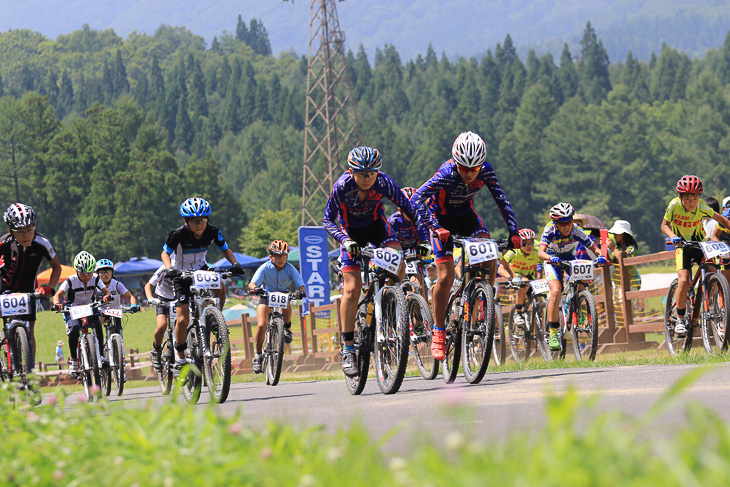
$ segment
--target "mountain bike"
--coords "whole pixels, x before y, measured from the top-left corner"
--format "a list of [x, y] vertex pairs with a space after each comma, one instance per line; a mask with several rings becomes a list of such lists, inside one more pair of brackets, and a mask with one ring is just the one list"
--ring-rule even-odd
[[187, 374], [181, 374], [183, 395], [188, 402], [196, 403], [199, 399], [202, 386], [206, 385], [212, 402], [223, 403], [228, 397], [231, 379], [231, 362], [229, 332], [224, 318], [218, 307], [219, 299], [214, 296], [213, 290], [221, 288], [222, 280], [231, 277], [231, 272], [196, 270], [182, 271], [180, 279], [191, 279], [190, 321], [187, 330], [185, 357], [188, 362]]
[[36, 304], [36, 299], [45, 295], [37, 293], [7, 293], [0, 295], [0, 314], [3, 322], [2, 337], [0, 341], [0, 377], [2, 381], [19, 378], [22, 389], [30, 390], [37, 394], [36, 403], [39, 404], [41, 399], [37, 384], [31, 378], [33, 366], [32, 347], [29, 329], [28, 315]]
[[122, 320], [124, 313], [136, 313], [140, 308], [122, 307], [124, 308], [105, 308], [100, 312], [103, 317], [102, 326], [105, 331], [106, 338], [102, 347], [103, 352], [102, 355], [106, 360], [109, 365], [107, 368], [102, 368], [100, 372], [101, 376], [102, 390], [105, 396], [109, 396], [111, 392], [111, 386], [113, 382], [117, 396], [121, 396], [123, 392], [126, 380], [124, 354], [124, 343], [122, 333]]
[[[364, 295], [359, 302], [356, 317], [354, 342], [358, 375], [353, 377], [345, 376], [348, 390], [353, 395], [361, 394], [367, 380], [371, 354], [374, 361], [378, 386], [383, 394], [395, 394], [401, 386], [404, 377], [408, 358], [408, 328], [406, 316], [406, 300], [397, 275], [398, 270], [403, 258], [400, 252], [386, 248], [363, 248], [360, 255], [361, 267], [364, 271], [362, 284]], [[391, 280], [395, 284], [387, 284], [386, 280]]]
[[279, 383], [282, 368], [284, 352], [284, 318], [282, 310], [287, 308], [290, 303], [294, 300], [303, 297], [298, 293], [270, 292], [264, 289], [261, 289], [251, 294], [265, 296], [270, 310], [267, 328], [264, 340], [263, 358], [262, 367], [265, 372], [266, 380], [266, 384], [275, 386]]
[[730, 310], [730, 287], [725, 277], [720, 272], [708, 272], [708, 267], [716, 266], [710, 260], [730, 252], [730, 245], [724, 242], [714, 241], [703, 242], [687, 241], [682, 243], [682, 247], [702, 250], [704, 258], [697, 263], [699, 268], [691, 279], [687, 297], [686, 314], [686, 323], [687, 333], [683, 338], [674, 333], [677, 319], [676, 308], [676, 292], [678, 285], [678, 279], [674, 279], [669, 288], [666, 300], [665, 315], [665, 344], [670, 355], [675, 356], [679, 353], [688, 352], [692, 346], [695, 327], [699, 326], [702, 342], [707, 353], [713, 353], [713, 346], [719, 351], [727, 350], [728, 346], [726, 332]]
[[547, 304], [544, 297], [550, 291], [546, 279], [533, 280], [528, 283], [523, 282], [519, 287], [511, 284], [506, 286], [515, 288], [529, 286], [524, 305], [524, 313], [527, 318], [524, 327], [514, 324], [515, 308], [511, 310], [508, 319], [508, 341], [512, 357], [518, 363], [529, 361], [534, 346], [538, 349], [544, 360], [550, 361], [552, 357], [545, 336], [544, 320]]
[[[422, 377], [427, 380], [433, 380], [439, 373], [439, 361], [434, 359], [431, 352], [431, 346], [434, 324], [430, 306], [420, 292], [419, 283], [406, 280], [401, 284], [406, 298], [406, 306], [408, 319], [411, 350], [418, 369]], [[410, 275], [422, 275], [423, 261], [415, 252], [405, 254], [406, 268], [406, 278]]]
[[448, 303], [445, 324], [445, 357], [443, 361], [442, 377], [446, 383], [453, 383], [458, 373], [460, 358], [462, 363], [466, 380], [473, 384], [479, 383], [486, 372], [492, 352], [495, 329], [495, 310], [493, 289], [489, 282], [490, 270], [482, 265], [500, 258], [500, 250], [507, 248], [508, 244], [507, 240], [496, 240], [481, 238], [452, 236], [455, 247], [461, 247], [464, 257], [460, 262], [462, 279], [461, 283], [453, 288]]
[[[587, 290], [588, 282], [594, 280], [594, 269], [597, 264], [590, 260], [574, 260], [560, 263], [561, 268], [569, 272], [568, 283], [564, 284], [559, 307], [559, 321], [558, 336], [560, 343], [560, 350], [551, 352], [552, 358], [564, 358], [567, 350], [567, 333], [570, 332], [572, 340], [573, 350], [576, 360], [581, 361], [586, 359], [591, 361], [595, 360], [598, 342], [598, 321], [596, 304], [592, 294]], [[549, 334], [545, 334], [545, 339], [549, 338]]]
[[175, 343], [174, 337], [174, 333], [177, 316], [176, 312], [175, 301], [169, 301], [165, 300], [168, 306], [167, 317], [167, 327], [164, 335], [163, 342], [160, 348], [160, 358], [161, 366], [157, 373], [159, 386], [163, 395], [168, 395], [171, 391], [174, 377], [175, 357], [175, 351], [174, 347]]
[[[97, 345], [97, 337], [91, 331], [93, 326], [89, 321], [94, 317], [100, 317], [100, 307], [102, 303], [96, 302], [86, 305], [67, 305], [59, 312], [63, 314], [66, 321], [70, 319], [80, 321], [80, 333], [77, 347], [78, 373], [78, 380], [82, 382], [85, 393], [89, 401], [93, 401], [95, 396], [91, 394], [92, 387], [97, 386], [101, 391], [102, 387], [100, 368], [102, 360], [99, 348]], [[104, 337], [98, 337], [100, 342]]]

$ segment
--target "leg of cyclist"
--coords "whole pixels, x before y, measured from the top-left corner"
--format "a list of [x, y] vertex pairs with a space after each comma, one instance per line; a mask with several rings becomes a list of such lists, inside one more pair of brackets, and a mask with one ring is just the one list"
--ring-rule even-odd
[[109, 362], [104, 356], [102, 347], [105, 342], [104, 337], [104, 333], [102, 325], [100, 316], [93, 316], [89, 317], [89, 321], [92, 326], [94, 331], [94, 335], [96, 339], [96, 346], [99, 353], [98, 354], [101, 359], [100, 368], [106, 368], [109, 366]]
[[30, 344], [32, 353], [33, 361], [35, 361], [36, 353], [36, 343], [34, 330], [35, 326], [35, 321], [29, 321], [29, 338], [31, 342]]
[[433, 298], [433, 305], [434, 331], [432, 343], [432, 354], [436, 360], [443, 360], [445, 355], [444, 343], [445, 339], [445, 321], [446, 309], [450, 293], [455, 277], [455, 271], [453, 258], [449, 256], [441, 261], [437, 260], [437, 267], [438, 277], [436, 283], [432, 286]]
[[357, 365], [355, 361], [354, 336], [354, 332], [358, 301], [360, 296], [362, 283], [360, 271], [360, 266], [354, 266], [343, 267], [343, 281], [342, 300], [340, 305], [340, 309], [342, 320], [342, 332], [343, 352], [342, 365], [343, 371], [346, 375], [351, 376], [357, 375]]
[[161, 347], [168, 324], [168, 313], [169, 305], [165, 304], [156, 305], [156, 327], [153, 338], [153, 348], [150, 355], [152, 366], [159, 372], [162, 368], [162, 362], [161, 358], [162, 352]]
[[291, 324], [292, 326], [291, 320], [292, 312], [291, 303], [289, 303], [287, 307], [283, 310], [284, 324], [284, 340], [286, 344], [291, 344], [293, 339], [291, 329]]
[[428, 291], [423, 275], [418, 274], [411, 277], [411, 281], [415, 281], [419, 287], [419, 291], [422, 297], [428, 302]]
[[70, 378], [77, 378], [79, 369], [78, 346], [80, 330], [80, 320], [68, 320], [66, 324], [66, 331], [68, 338], [68, 342], [70, 354], [68, 374]]
[[680, 269], [677, 271], [678, 277], [678, 285], [675, 298], [677, 306], [677, 322], [675, 328], [675, 332], [680, 336], [684, 336], [687, 334], [686, 319], [687, 293], [689, 289], [691, 276], [691, 269]]
[[257, 319], [256, 342], [256, 353], [253, 359], [252, 367], [255, 374], [262, 373], [262, 356], [263, 344], [267, 327], [270, 310], [267, 303], [264, 302], [265, 298], [263, 296], [257, 307]]
[[219, 300], [219, 310], [223, 310], [226, 299], [226, 296], [227, 292], [225, 282], [221, 281], [221, 285], [220, 289], [214, 290], [214, 294]]
[[551, 350], [560, 350], [560, 342], [558, 338], [558, 329], [560, 325], [559, 320], [559, 313], [560, 301], [563, 287], [562, 280], [562, 271], [550, 264], [545, 264], [545, 274], [547, 278], [550, 291], [549, 294], [547, 309], [547, 319], [549, 331], [549, 338], [548, 342]]

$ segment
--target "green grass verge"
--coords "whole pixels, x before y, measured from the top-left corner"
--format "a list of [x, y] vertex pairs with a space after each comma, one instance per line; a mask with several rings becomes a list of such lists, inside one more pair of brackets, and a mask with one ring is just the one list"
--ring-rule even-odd
[[[0, 445], [0, 458], [4, 458], [0, 485], [44, 485], [167, 486], [175, 485], [326, 486], [362, 486], [395, 485], [418, 486], [464, 485], [496, 485], [647, 486], [730, 485], [730, 426], [707, 407], [695, 404], [687, 405], [685, 418], [668, 428], [658, 426], [657, 420], [672, 406], [673, 402], [704, 370], [699, 366], [672, 386], [644, 415], [638, 417], [596, 411], [598, 396], [583, 397], [574, 390], [546, 399], [546, 423], [528, 432], [516, 432], [503, 441], [493, 441], [488, 431], [454, 432], [442, 438], [418, 439], [404, 454], [382, 451], [389, 435], [374, 440], [358, 425], [331, 435], [317, 427], [302, 429], [274, 422], [250, 428], [241, 423], [240, 414], [225, 418], [214, 407], [194, 407], [174, 402], [130, 407], [102, 402], [64, 410], [65, 397], [60, 394], [34, 410], [22, 401], [22, 396], [4, 384], [0, 391], [0, 422], [4, 438]], [[471, 417], [467, 407], [455, 405], [441, 412], [457, 420]]]

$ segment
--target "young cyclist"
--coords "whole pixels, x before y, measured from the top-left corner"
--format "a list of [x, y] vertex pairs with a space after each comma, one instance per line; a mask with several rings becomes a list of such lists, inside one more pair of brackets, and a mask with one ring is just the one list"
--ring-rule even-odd
[[[324, 212], [323, 225], [328, 231], [341, 245], [341, 256], [343, 279], [343, 287], [341, 307], [343, 352], [342, 367], [345, 374], [349, 376], [357, 376], [357, 368], [355, 363], [354, 332], [357, 305], [361, 291], [361, 277], [358, 257], [361, 247], [370, 243], [379, 247], [388, 247], [398, 250], [403, 250], [392, 228], [385, 218], [382, 199], [387, 198], [418, 224], [418, 216], [407, 198], [390, 178], [380, 171], [382, 160], [380, 152], [376, 149], [368, 147], [355, 147], [348, 155], [348, 169], [336, 182], [330, 195]], [[404, 271], [402, 266], [401, 277]]]
[[588, 258], [587, 249], [597, 255], [596, 263], [604, 266], [607, 262], [593, 240], [579, 227], [573, 223], [574, 207], [568, 203], [559, 203], [551, 208], [550, 213], [551, 220], [546, 226], [542, 235], [538, 253], [539, 258], [545, 261], [544, 269], [550, 291], [547, 309], [549, 332], [549, 350], [560, 350], [560, 342], [558, 337], [559, 317], [559, 306], [563, 285], [563, 271], [559, 264], [563, 261]]
[[173, 285], [171, 280], [165, 277], [167, 269], [163, 264], [156, 271], [144, 287], [145, 294], [150, 305], [156, 307], [156, 329], [154, 333], [153, 346], [150, 354], [150, 358], [152, 365], [156, 370], [160, 371], [162, 367], [161, 358], [161, 348], [164, 335], [168, 325], [168, 318], [169, 306], [175, 299], [175, 295]]
[[[260, 294], [261, 289], [271, 292], [288, 292], [293, 288], [297, 289], [297, 300], [306, 296], [304, 282], [299, 272], [292, 264], [288, 263], [289, 244], [281, 240], [274, 240], [268, 247], [270, 260], [259, 267], [255, 273], [249, 285], [252, 294]], [[270, 310], [266, 297], [262, 296], [257, 307], [256, 353], [253, 360], [253, 371], [258, 374], [262, 372], [262, 351]], [[291, 321], [292, 308], [290, 303], [283, 311], [284, 319], [284, 339], [287, 344], [292, 342]]]
[[689, 249], [682, 248], [683, 241], [705, 241], [705, 233], [702, 221], [706, 218], [714, 219], [725, 228], [730, 228], [730, 221], [709, 207], [700, 197], [703, 191], [703, 183], [699, 178], [693, 175], [686, 175], [678, 180], [676, 187], [678, 196], [670, 201], [661, 224], [661, 230], [668, 237], [677, 248], [675, 256], [678, 279], [678, 284], [676, 293], [677, 313], [677, 321], [674, 332], [681, 337], [687, 334], [685, 315], [686, 311], [687, 292], [690, 284], [692, 263], [701, 261], [704, 255], [700, 249]]
[[[423, 225], [417, 226], [415, 221], [410, 218], [400, 209], [388, 217], [388, 222], [393, 229], [398, 240], [401, 244], [404, 250], [414, 250], [420, 257], [425, 257], [431, 253], [431, 248], [429, 243], [430, 239], [427, 228]], [[419, 274], [414, 277], [419, 286], [420, 294], [428, 301], [428, 292], [426, 288], [423, 275]], [[409, 200], [417, 190], [413, 186], [400, 189]]]
[[[433, 289], [434, 334], [432, 344], [432, 356], [438, 360], [443, 360], [445, 352], [444, 348], [445, 332], [444, 325], [447, 301], [455, 276], [455, 269], [453, 255], [453, 243], [450, 237], [451, 233], [467, 236], [482, 237], [490, 237], [489, 230], [474, 209], [473, 204], [474, 195], [484, 186], [489, 189], [509, 230], [511, 245], [516, 248], [521, 247], [521, 240], [518, 234], [518, 228], [512, 208], [500, 185], [494, 170], [486, 161], [486, 145], [480, 136], [471, 132], [464, 132], [457, 137], [452, 148], [452, 158], [441, 165], [437, 172], [417, 190], [412, 199], [420, 217], [433, 232], [431, 242], [438, 271], [438, 278]], [[492, 285], [496, 278], [495, 263], [490, 263]]]
[[[20, 203], [14, 203], [7, 208], [3, 216], [4, 221], [8, 228], [8, 233], [0, 237], [0, 291], [8, 291], [22, 293], [33, 293], [36, 282], [36, 275], [44, 257], [53, 269], [47, 286], [38, 287], [35, 291], [51, 298], [62, 271], [60, 262], [50, 241], [43, 234], [36, 232], [37, 214], [31, 207]], [[34, 337], [34, 329], [36, 317], [34, 308], [27, 317], [29, 328], [33, 358], [36, 352], [36, 341]]]
[[[111, 296], [98, 275], [94, 274], [96, 259], [89, 253], [83, 250], [74, 257], [73, 265], [76, 270], [77, 274], [66, 279], [53, 297], [53, 308], [58, 310], [62, 309], [61, 300], [65, 296], [67, 305], [85, 305], [93, 303], [97, 296], [102, 296], [102, 302], [111, 302]], [[78, 377], [78, 363], [77, 350], [81, 324], [80, 320], [73, 320], [64, 315], [66, 322], [66, 330], [70, 352], [69, 371], [69, 377], [74, 378]], [[94, 329], [94, 334], [97, 340], [97, 347], [100, 347], [102, 332], [101, 322], [98, 315], [88, 318]], [[102, 367], [108, 366], [106, 360], [102, 357]]]
[[[522, 240], [522, 248], [508, 251], [501, 260], [501, 266], [498, 267], [497, 271], [499, 275], [509, 280], [514, 286], [519, 286], [524, 282], [536, 279], [542, 271], [542, 263], [536, 252], [534, 252], [534, 243], [535, 233], [530, 229], [520, 229], [519, 234]], [[525, 314], [523, 310], [525, 300], [529, 287], [526, 286], [518, 288], [516, 299], [514, 321], [517, 326], [524, 327], [527, 321]]]
[[[214, 243], [218, 246], [227, 260], [232, 264], [231, 272], [235, 275], [243, 275], [243, 270], [233, 254], [219, 229], [207, 222], [212, 211], [210, 205], [205, 199], [198, 197], [190, 197], [182, 203], [180, 209], [180, 214], [184, 220], [184, 224], [176, 229], [170, 232], [164, 245], [161, 259], [168, 270], [166, 276], [172, 278], [175, 292], [177, 319], [175, 333], [177, 357], [175, 369], [176, 373], [187, 363], [184, 354], [187, 347], [186, 338], [187, 328], [189, 321], [189, 306], [191, 279], [182, 278], [178, 275], [182, 271], [208, 268], [205, 260], [209, 246]], [[221, 310], [225, 301], [225, 290], [223, 285], [216, 294], [220, 301]]]

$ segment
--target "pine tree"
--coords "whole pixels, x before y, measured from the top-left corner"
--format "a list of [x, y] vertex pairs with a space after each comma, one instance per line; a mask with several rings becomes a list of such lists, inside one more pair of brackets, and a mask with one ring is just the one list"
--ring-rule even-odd
[[187, 109], [187, 98], [184, 92], [179, 99], [175, 126], [174, 139], [174, 144], [176, 148], [185, 152], [189, 152], [194, 137], [193, 128]]
[[561, 98], [558, 100], [560, 104], [576, 95], [578, 90], [579, 80], [567, 43], [565, 43], [563, 49], [561, 57], [560, 66], [557, 73], [558, 85], [560, 89]]
[[235, 36], [236, 40], [241, 41], [249, 45], [249, 32], [245, 22], [242, 20], [242, 16], [239, 14], [238, 16], [236, 28], [235, 32]]
[[611, 89], [611, 85], [609, 77], [608, 68], [609, 62], [607, 54], [601, 42], [597, 40], [595, 31], [588, 21], [581, 43], [581, 59], [579, 63], [579, 92], [587, 103], [599, 103], [604, 100]]
[[190, 110], [201, 116], [208, 117], [208, 102], [205, 89], [205, 80], [199, 60], [194, 59], [192, 65], [192, 78], [190, 86]]
[[59, 118], [62, 119], [73, 110], [74, 102], [74, 94], [73, 85], [67, 69], [64, 69], [61, 76], [61, 85], [56, 108], [56, 112]]
[[103, 72], [101, 88], [102, 94], [102, 103], [108, 106], [111, 105], [112, 100], [116, 99], [116, 95], [112, 73], [107, 60], [105, 60], [103, 67]]
[[222, 126], [223, 130], [232, 132], [234, 135], [239, 133], [243, 127], [241, 104], [241, 100], [238, 94], [238, 90], [235, 86], [231, 85], [227, 92], [226, 97], [223, 103], [223, 115]]
[[123, 61], [120, 50], [117, 50], [115, 59], [114, 68], [112, 73], [115, 96], [118, 96], [129, 91], [129, 82], [127, 77], [126, 68]]

